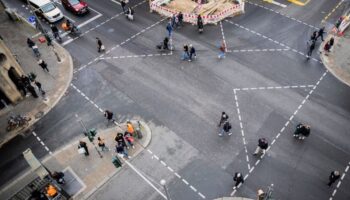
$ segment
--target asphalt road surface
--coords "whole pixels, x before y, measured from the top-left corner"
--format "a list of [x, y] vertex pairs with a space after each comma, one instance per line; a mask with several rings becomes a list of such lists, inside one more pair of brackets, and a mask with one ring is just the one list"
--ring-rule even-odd
[[[129, 21], [121, 14], [121, 6], [111, 0], [87, 0], [94, 11], [80, 18], [64, 13], [81, 25], [82, 35], [78, 38], [66, 36], [63, 43], [74, 58], [75, 70], [73, 84], [93, 102], [88, 101], [71, 86], [66, 96], [35, 127], [34, 131], [53, 152], [63, 145], [82, 136], [82, 130], [75, 117], [77, 113], [89, 127], [102, 128], [106, 126], [103, 115], [93, 104], [114, 111], [119, 122], [139, 116], [157, 130], [149, 147], [131, 162], [153, 183], [158, 183], [163, 178], [167, 180], [171, 199], [210, 199], [230, 195], [256, 198], [256, 191], [260, 188], [266, 189], [270, 184], [274, 184], [274, 199], [294, 200], [299, 199], [311, 200], [332, 199], [350, 200], [350, 174], [345, 175], [340, 185], [327, 186], [328, 174], [335, 169], [344, 172], [350, 161], [350, 136], [349, 101], [350, 89], [327, 72], [315, 50], [310, 60], [306, 60], [306, 42], [313, 31], [321, 26], [321, 22], [340, 1], [312, 0], [304, 7], [295, 5], [283, 0], [278, 1], [288, 6], [283, 7], [258, 0], [252, 0], [246, 3], [245, 14], [227, 19], [216, 25], [205, 26], [204, 34], [198, 34], [196, 27], [188, 24], [176, 30], [171, 38], [175, 50], [170, 54], [157, 51], [155, 47], [166, 35], [165, 27], [167, 20], [154, 13], [150, 13], [148, 3], [144, 1], [132, 1], [128, 4], [135, 7], [135, 21]], [[119, 175], [93, 195], [90, 199], [164, 199], [127, 166]], [[29, 147], [40, 158], [47, 156], [47, 152], [32, 134], [25, 138], [16, 138], [0, 149], [0, 184], [4, 185], [29, 168], [20, 154]], [[226, 111], [233, 126], [231, 136], [218, 137], [217, 124], [222, 111]], [[304, 141], [296, 141], [292, 136], [295, 126], [300, 122], [311, 124], [311, 136]], [[191, 62], [179, 60], [184, 43], [192, 44], [197, 49], [197, 59]], [[251, 156], [261, 136], [269, 140], [270, 148], [263, 158]], [[232, 189], [233, 185], [232, 176], [237, 170], [246, 176], [246, 182], [237, 190]], [[324, 25], [329, 29], [345, 8], [346, 1], [326, 19]], [[20, 0], [5, 0], [24, 16], [31, 15]], [[219, 46], [224, 38], [228, 48], [226, 59], [217, 59]], [[95, 37], [100, 37], [106, 48], [106, 53], [98, 54]], [[165, 167], [154, 155], [166, 163]]]

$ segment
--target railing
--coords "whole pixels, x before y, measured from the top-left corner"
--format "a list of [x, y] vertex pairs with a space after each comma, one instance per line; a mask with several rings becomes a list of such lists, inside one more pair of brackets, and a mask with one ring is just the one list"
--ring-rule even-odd
[[[202, 16], [203, 22], [205, 24], [215, 24], [227, 17], [232, 16], [239, 14], [244, 13], [244, 2], [242, 1], [243, 2], [239, 4], [235, 4], [217, 14], [210, 15], [206, 15]], [[174, 14], [178, 14], [179, 11], [165, 7], [158, 5], [157, 1], [150, 2], [150, 7], [151, 11], [155, 11], [161, 15], [171, 18]], [[192, 13], [183, 13], [184, 18], [183, 21], [188, 23], [195, 24], [197, 23], [197, 18], [198, 14]]]

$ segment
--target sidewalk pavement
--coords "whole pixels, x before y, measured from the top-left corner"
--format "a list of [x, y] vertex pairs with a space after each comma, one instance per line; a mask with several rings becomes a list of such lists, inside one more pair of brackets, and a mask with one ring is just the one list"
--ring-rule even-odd
[[[123, 163], [122, 167], [118, 168], [115, 167], [112, 162], [112, 157], [116, 155], [115, 150], [115, 141], [114, 139], [118, 132], [124, 133], [126, 129], [126, 124], [122, 124], [105, 130], [97, 130], [94, 142], [97, 146], [97, 136], [101, 137], [105, 140], [105, 144], [110, 150], [101, 152], [103, 156], [101, 159], [93, 145], [86, 137], [77, 138], [76, 140], [50, 155], [41, 163], [51, 171], [63, 171], [65, 174], [66, 183], [62, 186], [64, 190], [75, 199], [86, 199], [92, 195], [96, 190], [107, 182], [121, 170], [124, 166], [124, 160], [120, 159]], [[29, 171], [5, 187], [0, 190], [0, 199], [8, 199], [28, 184], [38, 176], [34, 173]], [[135, 149], [129, 148], [128, 152], [131, 160], [146, 148], [149, 144], [151, 140], [151, 131], [148, 125], [144, 122], [140, 121], [143, 138], [139, 140], [135, 138]], [[88, 156], [82, 155], [78, 153], [78, 144], [80, 140], [87, 143], [90, 155]], [[137, 121], [131, 121], [134, 127], [137, 127]]]
[[[330, 32], [324, 42], [320, 45], [320, 49], [319, 49], [321, 53], [320, 57], [326, 68], [338, 79], [342, 82], [350, 86], [350, 32], [350, 28], [349, 28], [345, 32], [344, 36], [340, 37], [336, 36], [331, 33]], [[329, 38], [334, 37], [334, 44], [332, 48], [330, 53], [324, 53], [323, 46], [331, 39]]]
[[[32, 26], [26, 23], [24, 19], [18, 22], [11, 21], [3, 10], [0, 13], [0, 28], [3, 41], [14, 55], [17, 55], [17, 59], [26, 75], [33, 71], [37, 76], [36, 80], [40, 82], [44, 91], [47, 92], [44, 99], [37, 90], [39, 98], [35, 98], [31, 96], [26, 97], [16, 105], [10, 105], [0, 111], [0, 147], [7, 142], [19, 134], [23, 133], [46, 114], [55, 106], [65, 93], [73, 77], [73, 62], [69, 52], [59, 45], [54, 42], [54, 46], [62, 62], [57, 62], [57, 58], [53, 51], [52, 47], [48, 47], [46, 43], [41, 44], [38, 40], [35, 40], [41, 54], [41, 58], [47, 63], [50, 73], [44, 72], [42, 68], [38, 65], [37, 61], [31, 49], [28, 47], [26, 42], [27, 38], [39, 33]], [[10, 132], [6, 132], [7, 122], [11, 115], [16, 115], [19, 114], [29, 115], [31, 119], [28, 126], [22, 129], [20, 128]]]

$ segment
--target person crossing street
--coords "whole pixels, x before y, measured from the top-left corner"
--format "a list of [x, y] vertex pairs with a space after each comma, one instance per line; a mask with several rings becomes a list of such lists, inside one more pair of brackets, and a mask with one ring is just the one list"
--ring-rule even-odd
[[264, 154], [265, 154], [266, 150], [268, 147], [268, 141], [264, 138], [260, 138], [258, 141], [258, 145], [254, 153], [253, 154], [253, 155]]
[[340, 177], [340, 175], [339, 171], [332, 171], [329, 177], [329, 181], [327, 185], [328, 185], [330, 188], [332, 184], [337, 181]]
[[229, 117], [225, 112], [224, 113], [223, 111], [218, 125], [219, 128], [225, 121], [227, 121]]
[[244, 179], [242, 174], [240, 172], [236, 172], [233, 179], [235, 181], [235, 185], [234, 185], [233, 189], [236, 189], [239, 185], [244, 183]]
[[230, 131], [232, 127], [230, 123], [228, 122], [230, 121], [225, 121], [222, 128], [220, 134], [219, 132], [219, 136], [223, 136], [224, 132], [225, 133], [229, 136], [232, 135], [232, 132]]

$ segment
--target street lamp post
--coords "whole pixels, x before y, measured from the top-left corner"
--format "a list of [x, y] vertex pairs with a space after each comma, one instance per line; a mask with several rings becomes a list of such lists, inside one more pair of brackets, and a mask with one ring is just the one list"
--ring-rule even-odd
[[160, 182], [160, 183], [163, 187], [166, 195], [167, 200], [171, 200], [166, 186], [166, 182], [163, 178]]

